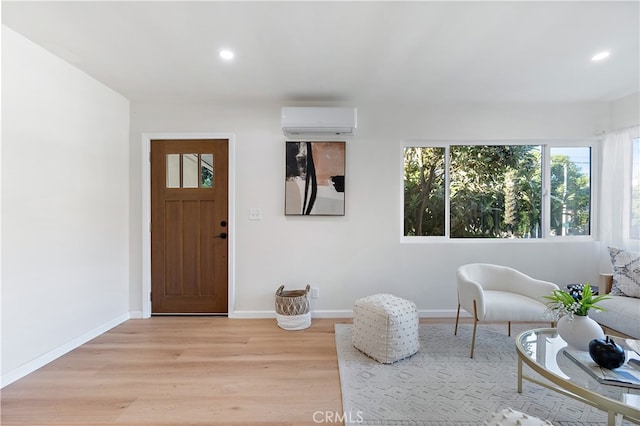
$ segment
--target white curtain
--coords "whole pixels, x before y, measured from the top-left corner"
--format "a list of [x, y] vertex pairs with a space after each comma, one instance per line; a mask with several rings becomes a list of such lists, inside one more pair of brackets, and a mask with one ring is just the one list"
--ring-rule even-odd
[[604, 249], [608, 246], [623, 247], [636, 250], [639, 244], [637, 240], [629, 240], [629, 229], [631, 213], [632, 150], [632, 143], [633, 139], [640, 137], [640, 126], [634, 127], [612, 132], [606, 135], [602, 142], [599, 196], [599, 235]]

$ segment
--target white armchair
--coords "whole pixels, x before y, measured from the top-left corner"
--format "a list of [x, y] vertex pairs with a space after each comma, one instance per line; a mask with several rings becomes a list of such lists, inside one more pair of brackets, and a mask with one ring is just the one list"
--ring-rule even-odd
[[458, 308], [457, 312], [454, 335], [457, 335], [458, 325], [461, 307], [472, 315], [474, 319], [473, 334], [471, 346], [471, 358], [473, 358], [477, 325], [479, 321], [508, 322], [508, 334], [511, 335], [511, 322], [542, 322], [544, 313], [547, 308], [543, 296], [551, 295], [553, 291], [559, 288], [556, 284], [535, 279], [512, 268], [491, 264], [475, 263], [461, 266], [457, 271]]

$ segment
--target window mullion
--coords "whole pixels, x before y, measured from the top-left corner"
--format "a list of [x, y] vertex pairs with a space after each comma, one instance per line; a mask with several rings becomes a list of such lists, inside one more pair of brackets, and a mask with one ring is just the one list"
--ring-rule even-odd
[[445, 238], [451, 238], [450, 221], [450, 146], [448, 143], [445, 147], [445, 157], [444, 161], [445, 173], [445, 207], [444, 205], [445, 213]]
[[549, 238], [551, 230], [550, 223], [550, 212], [551, 208], [550, 197], [551, 192], [550, 181], [551, 167], [550, 163], [551, 159], [549, 145], [542, 145], [542, 167], [541, 174], [542, 188], [543, 188], [541, 196], [541, 218], [542, 234], [541, 238], [545, 239]]

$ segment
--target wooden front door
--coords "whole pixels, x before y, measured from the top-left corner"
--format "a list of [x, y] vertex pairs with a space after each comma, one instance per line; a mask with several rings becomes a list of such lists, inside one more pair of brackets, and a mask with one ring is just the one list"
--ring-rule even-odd
[[227, 314], [228, 304], [228, 140], [151, 140], [151, 308], [152, 314], [170, 313]]

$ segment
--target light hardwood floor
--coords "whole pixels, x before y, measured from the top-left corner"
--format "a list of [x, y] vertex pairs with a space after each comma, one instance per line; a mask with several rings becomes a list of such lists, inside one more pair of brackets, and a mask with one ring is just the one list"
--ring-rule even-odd
[[275, 319], [245, 320], [205, 317], [154, 317], [147, 320], [130, 320], [22, 379], [2, 389], [1, 425], [176, 425], [199, 424], [232, 425], [317, 425], [326, 418], [324, 413], [342, 413], [340, 384], [335, 346], [334, 323], [352, 320], [313, 319], [311, 328], [301, 331], [284, 331], [277, 327]]
[[[131, 320], [124, 323], [20, 380], [1, 390], [1, 425], [167, 425], [268, 426], [342, 424], [331, 420], [343, 417], [334, 330], [334, 323], [351, 323], [351, 319], [313, 319], [311, 327], [301, 331], [286, 331], [278, 328], [275, 319], [248, 320], [213, 317], [154, 317], [146, 320]], [[421, 322], [451, 323], [453, 332], [453, 319], [422, 319]]]

